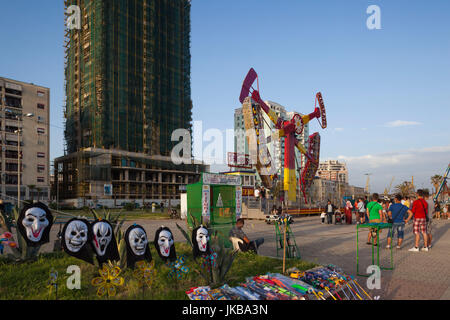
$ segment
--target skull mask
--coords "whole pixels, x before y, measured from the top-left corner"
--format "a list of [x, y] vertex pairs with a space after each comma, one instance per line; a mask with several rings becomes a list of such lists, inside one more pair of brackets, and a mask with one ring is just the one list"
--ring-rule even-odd
[[200, 227], [197, 231], [196, 238], [197, 244], [199, 249], [201, 253], [206, 253], [208, 248], [209, 237], [209, 233], [207, 229], [203, 227]]
[[50, 224], [49, 220], [47, 219], [47, 215], [46, 211], [39, 207], [32, 207], [25, 211], [25, 215], [22, 221], [22, 225], [25, 227], [26, 233], [27, 238], [31, 241], [36, 243], [40, 241], [43, 234], [45, 230]]
[[144, 255], [147, 247], [148, 243], [147, 235], [143, 229], [139, 227], [135, 227], [129, 232], [128, 239], [129, 244], [131, 249], [135, 255], [140, 256]]
[[94, 248], [98, 256], [104, 256], [108, 247], [111, 242], [113, 235], [112, 228], [110, 224], [106, 222], [102, 221], [95, 222], [92, 228], [93, 234], [93, 240]]
[[67, 249], [74, 253], [79, 252], [82, 248], [88, 241], [88, 228], [87, 224], [79, 220], [75, 220], [67, 224], [64, 235], [65, 242]]

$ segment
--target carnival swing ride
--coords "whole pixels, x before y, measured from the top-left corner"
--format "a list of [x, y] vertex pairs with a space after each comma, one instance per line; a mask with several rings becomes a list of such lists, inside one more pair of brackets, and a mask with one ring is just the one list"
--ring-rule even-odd
[[[256, 137], [253, 141], [249, 141], [249, 147], [251, 155], [257, 155], [256, 161], [253, 161], [260, 176], [264, 187], [268, 189], [272, 189], [274, 182], [278, 179], [277, 174], [278, 171], [273, 164], [267, 144], [275, 139], [279, 139], [284, 138], [284, 169], [283, 190], [287, 192], [287, 200], [295, 202], [297, 199], [297, 182], [296, 171], [300, 170], [299, 179], [300, 188], [304, 197], [305, 203], [307, 203], [306, 191], [311, 185], [319, 165], [320, 147], [320, 134], [317, 132], [309, 136], [309, 144], [307, 148], [301, 143], [300, 136], [303, 132], [305, 125], [315, 118], [324, 130], [327, 126], [326, 112], [321, 92], [316, 93], [315, 107], [314, 112], [308, 115], [302, 115], [295, 113], [291, 120], [286, 121], [282, 118], [263, 101], [260, 95], [259, 88], [259, 79], [255, 70], [252, 67], [244, 80], [240, 96], [240, 102], [243, 106], [244, 123], [246, 132], [250, 131], [255, 133]], [[265, 112], [274, 125], [274, 131], [271, 136], [266, 138], [264, 131], [264, 121], [262, 112]], [[295, 148], [305, 155], [306, 161], [306, 165], [296, 164]], [[256, 88], [253, 87], [256, 79]]]

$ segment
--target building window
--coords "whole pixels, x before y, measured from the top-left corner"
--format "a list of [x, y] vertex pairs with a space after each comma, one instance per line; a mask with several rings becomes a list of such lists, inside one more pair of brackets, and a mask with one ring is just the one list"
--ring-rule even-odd
[[38, 158], [45, 158], [45, 153], [41, 152], [38, 152], [37, 155]]
[[45, 134], [45, 129], [43, 128], [37, 128], [37, 133], [40, 134]]
[[41, 91], [37, 91], [37, 96], [40, 97], [44, 97], [45, 95], [45, 93]]
[[37, 182], [40, 183], [45, 183], [45, 178], [43, 177], [37, 177]]
[[43, 104], [39, 104], [41, 103], [37, 104], [37, 108], [40, 109], [44, 110], [45, 109], [45, 105]]
[[37, 165], [37, 172], [40, 173], [44, 172], [45, 170], [45, 165]]

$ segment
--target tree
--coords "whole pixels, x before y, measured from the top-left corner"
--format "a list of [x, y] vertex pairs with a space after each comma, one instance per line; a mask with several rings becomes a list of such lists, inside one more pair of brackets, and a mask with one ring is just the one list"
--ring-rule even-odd
[[395, 187], [395, 192], [402, 195], [404, 197], [410, 196], [414, 191], [414, 187], [411, 182], [407, 181], [404, 181], [404, 182], [400, 184]]
[[439, 187], [442, 182], [443, 177], [441, 175], [437, 175], [437, 174], [433, 176], [432, 176], [430, 180], [431, 180], [431, 184], [433, 185], [435, 189], [435, 193], [437, 193]]

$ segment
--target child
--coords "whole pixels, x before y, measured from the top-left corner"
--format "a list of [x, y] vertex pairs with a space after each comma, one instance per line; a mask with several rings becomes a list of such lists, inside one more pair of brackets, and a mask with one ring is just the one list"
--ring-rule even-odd
[[320, 216], [321, 218], [321, 219], [322, 222], [320, 223], [324, 224], [325, 222], [326, 213], [324, 212], [322, 212]]

